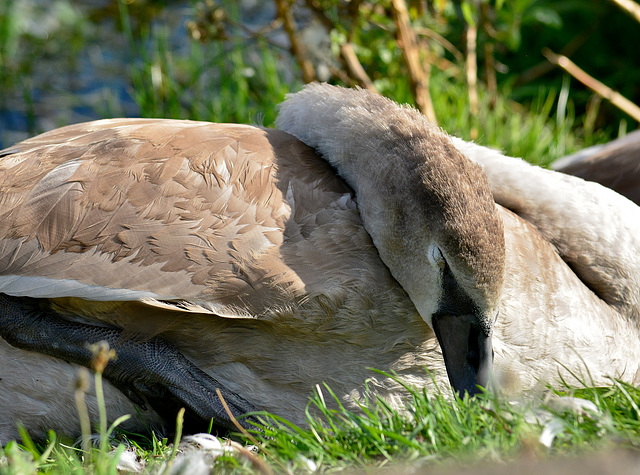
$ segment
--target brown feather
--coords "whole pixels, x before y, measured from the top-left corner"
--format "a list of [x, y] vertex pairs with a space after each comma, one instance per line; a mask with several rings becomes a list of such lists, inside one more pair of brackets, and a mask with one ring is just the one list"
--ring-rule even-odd
[[640, 131], [634, 131], [626, 136], [599, 147], [592, 151], [588, 149], [574, 159], [568, 157], [553, 164], [555, 170], [582, 178], [590, 181], [594, 181], [610, 188], [625, 196], [637, 204], [640, 204]]

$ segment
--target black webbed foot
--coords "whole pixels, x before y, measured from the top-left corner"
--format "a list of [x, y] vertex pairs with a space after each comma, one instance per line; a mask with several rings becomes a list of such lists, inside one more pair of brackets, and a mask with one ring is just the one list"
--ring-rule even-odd
[[105, 367], [104, 377], [137, 404], [143, 407], [147, 403], [171, 424], [175, 423], [175, 415], [182, 406], [186, 408], [185, 427], [197, 430], [207, 429], [212, 419], [214, 427], [227, 430], [237, 430], [215, 390], [220, 391], [234, 417], [245, 427], [251, 426], [243, 415], [257, 410], [242, 397], [226, 389], [222, 384], [189, 361], [175, 346], [158, 337], [143, 341], [122, 339], [122, 330], [68, 321], [60, 318], [55, 312], [43, 305], [41, 300], [0, 294], [0, 336], [15, 347], [45, 354], [87, 367], [91, 367], [92, 354], [87, 344], [105, 341], [116, 351], [117, 358]]

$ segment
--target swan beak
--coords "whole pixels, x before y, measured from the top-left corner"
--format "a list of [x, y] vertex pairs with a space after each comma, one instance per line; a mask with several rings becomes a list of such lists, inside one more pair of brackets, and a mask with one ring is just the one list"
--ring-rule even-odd
[[440, 315], [433, 318], [433, 327], [442, 350], [444, 360], [450, 382], [454, 389], [461, 398], [465, 392], [472, 396], [480, 392], [479, 386], [484, 388], [488, 387], [493, 360], [491, 333], [481, 326], [476, 315]]

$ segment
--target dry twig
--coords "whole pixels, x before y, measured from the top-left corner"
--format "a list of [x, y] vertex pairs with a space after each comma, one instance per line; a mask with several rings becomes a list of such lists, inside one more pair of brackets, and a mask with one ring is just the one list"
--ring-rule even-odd
[[466, 34], [467, 51], [466, 66], [467, 83], [469, 91], [469, 97], [470, 111], [472, 115], [476, 115], [478, 111], [477, 72], [477, 24], [468, 24]]
[[[346, 43], [340, 45], [340, 59], [346, 71], [346, 77], [343, 71], [332, 70], [332, 74], [336, 75], [346, 82], [350, 83], [354, 83], [373, 92], [378, 92], [375, 88], [372, 81], [361, 64], [354, 50], [352, 40], [355, 33], [355, 29], [352, 29]], [[305, 3], [307, 7], [323, 25], [329, 31], [339, 29], [314, 0], [306, 0]], [[355, 21], [355, 17], [357, 10], [353, 10], [353, 4], [351, 4], [353, 21]]]
[[610, 0], [624, 10], [629, 14], [635, 18], [640, 23], [640, 5], [632, 0]]
[[[554, 69], [554, 65], [548, 61], [543, 61], [529, 68], [521, 73], [514, 84], [514, 87], [520, 86], [532, 82], [548, 73]], [[595, 29], [593, 27], [582, 32], [563, 47], [559, 54], [569, 57], [573, 55], [588, 40]]]
[[340, 48], [341, 55], [347, 68], [349, 75], [355, 79], [361, 86], [373, 92], [377, 92], [371, 80], [359, 61], [351, 43], [348, 42], [341, 45]]
[[562, 55], [558, 55], [546, 47], [542, 53], [550, 62], [560, 67], [570, 74], [570, 75], [607, 100], [640, 123], [640, 107], [629, 100], [616, 91], [615, 91], [591, 76], [580, 68], [568, 58]]
[[462, 62], [464, 58], [463, 54], [448, 40], [431, 29], [424, 27], [419, 28], [414, 28], [415, 34], [426, 37], [436, 42], [441, 45], [444, 49], [448, 51], [453, 55], [456, 60]]
[[415, 33], [411, 26], [405, 0], [392, 0], [392, 8], [394, 20], [396, 24], [398, 40], [398, 44], [402, 51], [409, 71], [410, 80], [416, 102], [419, 109], [431, 122], [437, 123], [435, 112], [429, 91], [429, 80], [430, 66], [428, 63], [423, 66], [420, 60], [420, 55]]
[[302, 72], [303, 81], [306, 83], [312, 82], [316, 80], [316, 74], [313, 65], [307, 56], [304, 46], [299, 40], [296, 31], [296, 24], [292, 14], [290, 2], [287, 0], [275, 0], [278, 18], [280, 18], [291, 45], [291, 50]]

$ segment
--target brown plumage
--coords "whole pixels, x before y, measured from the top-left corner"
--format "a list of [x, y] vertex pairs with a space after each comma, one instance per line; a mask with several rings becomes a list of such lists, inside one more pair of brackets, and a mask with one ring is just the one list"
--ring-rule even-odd
[[[469, 306], [488, 333], [493, 327], [496, 385], [513, 392], [544, 385], [566, 369], [580, 373], [586, 363], [597, 382], [609, 375], [632, 377], [640, 361], [636, 326], [630, 315], [591, 291], [562, 259], [553, 240], [533, 215], [529, 222], [493, 202], [492, 194], [517, 195], [463, 156], [464, 147], [428, 123], [416, 112], [369, 93], [315, 85], [287, 99], [278, 124], [319, 151], [325, 159], [286, 132], [249, 126], [149, 119], [114, 119], [60, 128], [16, 145], [0, 155], [0, 293], [37, 298], [63, 318], [124, 328], [127, 338], [149, 338], [158, 335], [172, 343], [194, 363], [255, 406], [302, 423], [307, 399], [316, 385], [326, 382], [346, 407], [356, 409], [368, 390], [399, 407], [405, 390], [392, 379], [370, 371], [371, 367], [397, 374], [410, 383], [429, 387], [432, 378], [423, 369], [435, 370], [438, 384], [447, 380], [438, 344], [429, 324]], [[35, 434], [47, 428], [73, 433], [78, 430], [70, 386], [75, 376], [75, 365], [15, 348], [0, 340], [0, 442], [16, 435], [14, 421], [21, 420]], [[107, 383], [110, 419], [137, 410], [133, 403]], [[150, 409], [130, 422], [132, 429], [162, 423]], [[555, 241], [571, 249], [571, 237], [556, 235]], [[599, 270], [607, 266], [606, 256], [594, 265]], [[599, 252], [589, 246], [585, 260]], [[560, 192], [572, 197], [571, 187]]]
[[[1, 231], [0, 252], [0, 279], [3, 293], [49, 298], [59, 314], [112, 324], [145, 337], [157, 335], [175, 343], [193, 361], [212, 371], [232, 389], [244, 393], [257, 407], [273, 410], [300, 422], [304, 406], [315, 385], [325, 381], [342, 394], [363, 397], [366, 379], [376, 377], [367, 367], [423, 375], [422, 366], [442, 369], [435, 338], [383, 264], [361, 223], [351, 189], [311, 149], [282, 131], [243, 126], [174, 121], [132, 119], [102, 121], [61, 128], [17, 145], [2, 161], [0, 188]], [[28, 428], [49, 427], [67, 432], [78, 430], [70, 386], [75, 374], [74, 366], [1, 345], [3, 364], [0, 374], [0, 435], [15, 436], [15, 420], [23, 420]], [[59, 396], [43, 404], [34, 388], [22, 375], [26, 369], [39, 380], [47, 380], [52, 373], [57, 375]], [[111, 416], [136, 411], [127, 398], [112, 396]], [[381, 391], [393, 399], [401, 389], [389, 379], [379, 377]], [[143, 416], [158, 424], [158, 417], [148, 410]]]
[[640, 205], [640, 129], [606, 144], [591, 147], [570, 156], [564, 157], [552, 163], [552, 168], [557, 171], [580, 177], [586, 180], [597, 182], [616, 191], [636, 203]]

